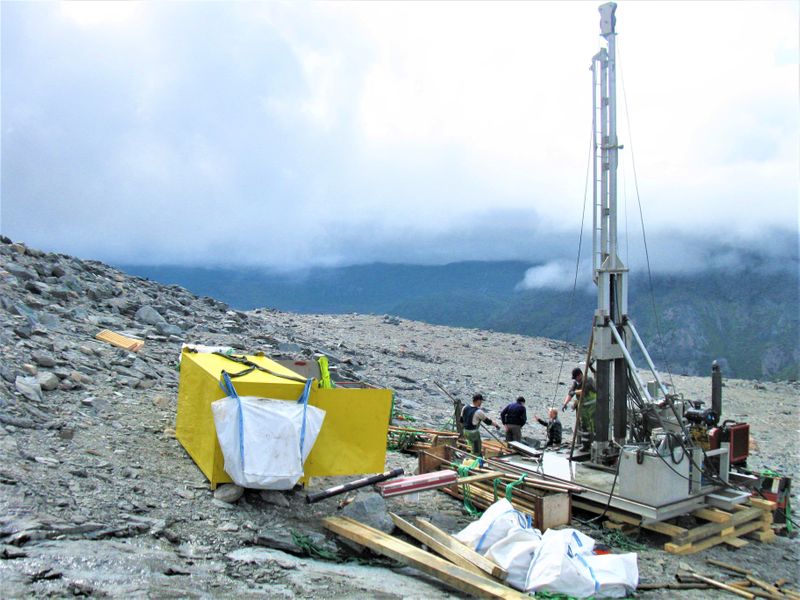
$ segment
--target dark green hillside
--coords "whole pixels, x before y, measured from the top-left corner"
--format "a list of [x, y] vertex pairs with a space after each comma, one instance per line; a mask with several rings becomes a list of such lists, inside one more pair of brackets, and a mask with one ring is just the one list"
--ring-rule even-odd
[[[508, 260], [504, 262], [464, 262], [438, 266], [375, 264], [325, 269], [319, 268], [284, 274], [255, 269], [211, 269], [135, 266], [122, 267], [128, 272], [166, 283], [178, 283], [198, 294], [213, 296], [241, 310], [269, 306], [293, 312], [390, 314], [436, 324], [481, 328], [587, 343], [595, 301], [594, 293], [544, 289], [522, 290], [515, 288], [532, 264]], [[800, 285], [797, 268], [770, 269], [753, 262], [734, 271], [713, 270], [691, 275], [654, 275], [652, 295], [647, 275], [632, 276], [629, 312], [657, 365], [678, 373], [707, 374], [712, 360], [719, 360], [727, 375], [745, 378], [797, 379], [800, 362]], [[654, 319], [654, 304], [660, 317]]]

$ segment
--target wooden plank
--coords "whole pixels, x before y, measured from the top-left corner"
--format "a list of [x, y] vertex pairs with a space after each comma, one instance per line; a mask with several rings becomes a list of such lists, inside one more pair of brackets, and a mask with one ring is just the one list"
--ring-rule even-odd
[[99, 340], [104, 341], [118, 347], [134, 352], [138, 352], [144, 345], [144, 341], [122, 335], [106, 329], [99, 332], [95, 337]]
[[487, 576], [485, 572], [453, 551], [447, 546], [441, 543], [409, 522], [395, 514], [390, 512], [389, 515], [397, 527], [402, 531], [423, 544], [433, 551], [447, 559], [451, 562], [458, 566], [483, 577]]
[[457, 590], [482, 598], [494, 598], [524, 600], [530, 600], [529, 596], [492, 580], [482, 575], [478, 575], [450, 563], [443, 559], [375, 529], [345, 517], [329, 517], [323, 520], [323, 525], [336, 534], [366, 547], [375, 552], [416, 568], [436, 578]]
[[778, 596], [782, 595], [778, 588], [766, 582], [751, 575], [747, 575], [747, 580], [770, 594]]
[[692, 542], [696, 540], [704, 539], [716, 534], [730, 527], [734, 527], [752, 520], [761, 518], [763, 510], [759, 508], [749, 508], [732, 515], [730, 520], [723, 523], [710, 523], [688, 530], [681, 534], [675, 536], [674, 543], [681, 544]]
[[748, 545], [749, 543], [748, 541], [737, 537], [731, 537], [733, 538], [728, 538], [724, 540], [725, 544], [735, 549], [739, 549]]
[[744, 575], [751, 575], [752, 571], [739, 566], [723, 562], [715, 559], [710, 558], [706, 559], [706, 563], [732, 571], [732, 572]]
[[755, 598], [755, 595], [746, 591], [715, 580], [696, 573], [690, 573], [692, 577], [716, 587], [745, 598], [751, 599]]
[[720, 535], [713, 536], [696, 542], [683, 544], [670, 543], [664, 544], [664, 549], [668, 552], [675, 554], [689, 554], [704, 550], [724, 542], [728, 539], [736, 538], [740, 536], [751, 532], [760, 527], [760, 522], [756, 521], [757, 522], [747, 523], [739, 527], [735, 528], [733, 532], [724, 536]]
[[457, 484], [462, 485], [503, 477], [504, 473], [497, 471], [490, 471], [486, 473], [482, 473], [458, 479]]
[[717, 523], [725, 523], [730, 521], [732, 514], [715, 508], [702, 508], [694, 511], [691, 514], [696, 517], [709, 521]]
[[776, 510], [777, 505], [775, 502], [763, 499], [752, 497], [747, 502], [753, 507], [760, 508], [763, 510], [772, 511]]
[[507, 571], [489, 559], [478, 553], [429, 521], [417, 517], [413, 523], [420, 529], [439, 542], [445, 545], [451, 550], [470, 563], [499, 580], [505, 580], [508, 574]]
[[770, 543], [774, 542], [777, 537], [774, 532], [770, 531], [765, 531], [754, 531], [749, 533], [749, 536], [753, 538], [762, 543]]
[[520, 442], [512, 441], [508, 445], [513, 449], [519, 453], [526, 456], [535, 457], [541, 457], [543, 453], [541, 450], [537, 450], [527, 445]]

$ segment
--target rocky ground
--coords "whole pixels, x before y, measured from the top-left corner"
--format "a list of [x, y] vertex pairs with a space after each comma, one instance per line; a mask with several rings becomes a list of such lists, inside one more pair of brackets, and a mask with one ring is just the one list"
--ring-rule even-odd
[[[584, 349], [550, 340], [474, 330], [439, 327], [388, 317], [356, 315], [298, 315], [269, 310], [238, 312], [213, 299], [196, 297], [183, 289], [128, 276], [101, 263], [41, 252], [3, 238], [0, 244], [0, 542], [0, 593], [3, 597], [84, 595], [120, 597], [307, 597], [446, 598], [452, 593], [430, 578], [386, 560], [357, 555], [324, 534], [319, 520], [337, 512], [338, 498], [307, 506], [301, 493], [261, 493], [249, 490], [235, 503], [216, 497], [174, 436], [179, 353], [182, 342], [221, 345], [291, 358], [325, 353], [339, 377], [360, 379], [396, 390], [398, 411], [430, 427], [446, 426], [453, 405], [433, 386], [436, 381], [464, 400], [479, 389], [488, 397], [487, 408], [494, 414], [520, 393], [527, 398], [529, 415], [541, 415], [564, 395], [570, 369], [583, 358]], [[725, 416], [749, 421], [758, 446], [749, 463], [791, 474], [798, 472], [798, 383], [727, 380], [724, 390]], [[706, 556], [747, 565], [765, 579], [788, 578], [797, 584], [798, 542], [781, 537], [772, 545], [753, 543], [737, 551], [718, 547], [688, 558], [698, 566]], [[456, 501], [434, 491], [387, 501], [390, 509], [402, 514], [428, 516], [444, 528], [455, 532], [470, 521]], [[645, 536], [639, 562], [642, 581], [670, 581], [683, 559], [661, 552], [663, 538]], [[94, 339], [105, 328], [146, 340], [140, 353], [130, 353]], [[690, 397], [707, 398], [710, 380], [674, 376], [675, 389]], [[414, 469], [414, 458], [389, 451], [386, 465]], [[648, 598], [677, 596], [671, 591], [636, 594]], [[682, 597], [708, 597], [709, 591], [685, 591]], [[351, 506], [370, 496], [362, 493]]]

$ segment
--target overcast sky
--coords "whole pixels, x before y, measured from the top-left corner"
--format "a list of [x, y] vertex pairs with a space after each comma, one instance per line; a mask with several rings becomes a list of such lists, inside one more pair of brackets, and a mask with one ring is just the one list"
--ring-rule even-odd
[[[35, 247], [118, 263], [225, 264], [240, 262], [285, 267], [383, 261], [439, 263], [465, 259], [523, 259], [550, 263], [539, 278], [559, 280], [576, 256], [591, 132], [591, 57], [600, 48], [598, 2], [226, 3], [172, 2], [131, 3], [2, 3], [2, 233]], [[620, 232], [635, 264], [641, 235], [631, 157], [635, 162], [645, 224], [654, 263], [662, 268], [705, 266], [711, 259], [736, 263], [736, 248], [766, 248], [777, 255], [798, 249], [798, 2], [625, 2], [617, 9], [618, 45], [627, 106], [620, 86], [621, 190]], [[709, 250], [719, 241], [730, 248]]]

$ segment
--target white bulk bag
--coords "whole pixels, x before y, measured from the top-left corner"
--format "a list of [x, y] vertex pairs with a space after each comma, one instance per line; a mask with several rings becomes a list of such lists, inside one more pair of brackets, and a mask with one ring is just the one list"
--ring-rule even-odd
[[526, 529], [514, 528], [502, 539], [491, 546], [486, 553], [485, 556], [503, 568], [508, 574], [505, 580], [506, 584], [519, 590], [526, 591], [529, 566], [542, 543], [542, 534], [536, 529]]
[[[227, 389], [230, 395], [211, 404], [217, 435], [223, 455], [225, 470], [235, 483], [247, 488], [281, 490], [291, 489], [303, 475], [303, 465], [315, 442], [322, 426], [325, 411], [307, 404], [311, 381], [309, 379], [299, 402], [251, 397], [239, 397], [231, 384]], [[228, 384], [227, 374], [222, 374]]]
[[477, 521], [470, 524], [454, 536], [459, 541], [469, 546], [483, 555], [493, 544], [502, 539], [513, 529], [531, 529], [530, 518], [517, 511], [507, 499], [503, 498], [490, 506]]
[[635, 590], [638, 584], [637, 553], [627, 553], [625, 554], [590, 555], [584, 557], [586, 566], [590, 568], [596, 582], [596, 590], [594, 594], [595, 598], [622, 598], [626, 597]]
[[556, 530], [545, 531], [540, 548], [529, 568], [526, 591], [546, 591], [556, 593], [564, 593], [581, 598], [592, 596], [596, 598], [624, 597], [630, 592], [635, 590], [638, 583], [637, 555], [633, 553], [617, 555], [594, 555], [593, 550], [595, 543], [593, 539], [573, 529]]

